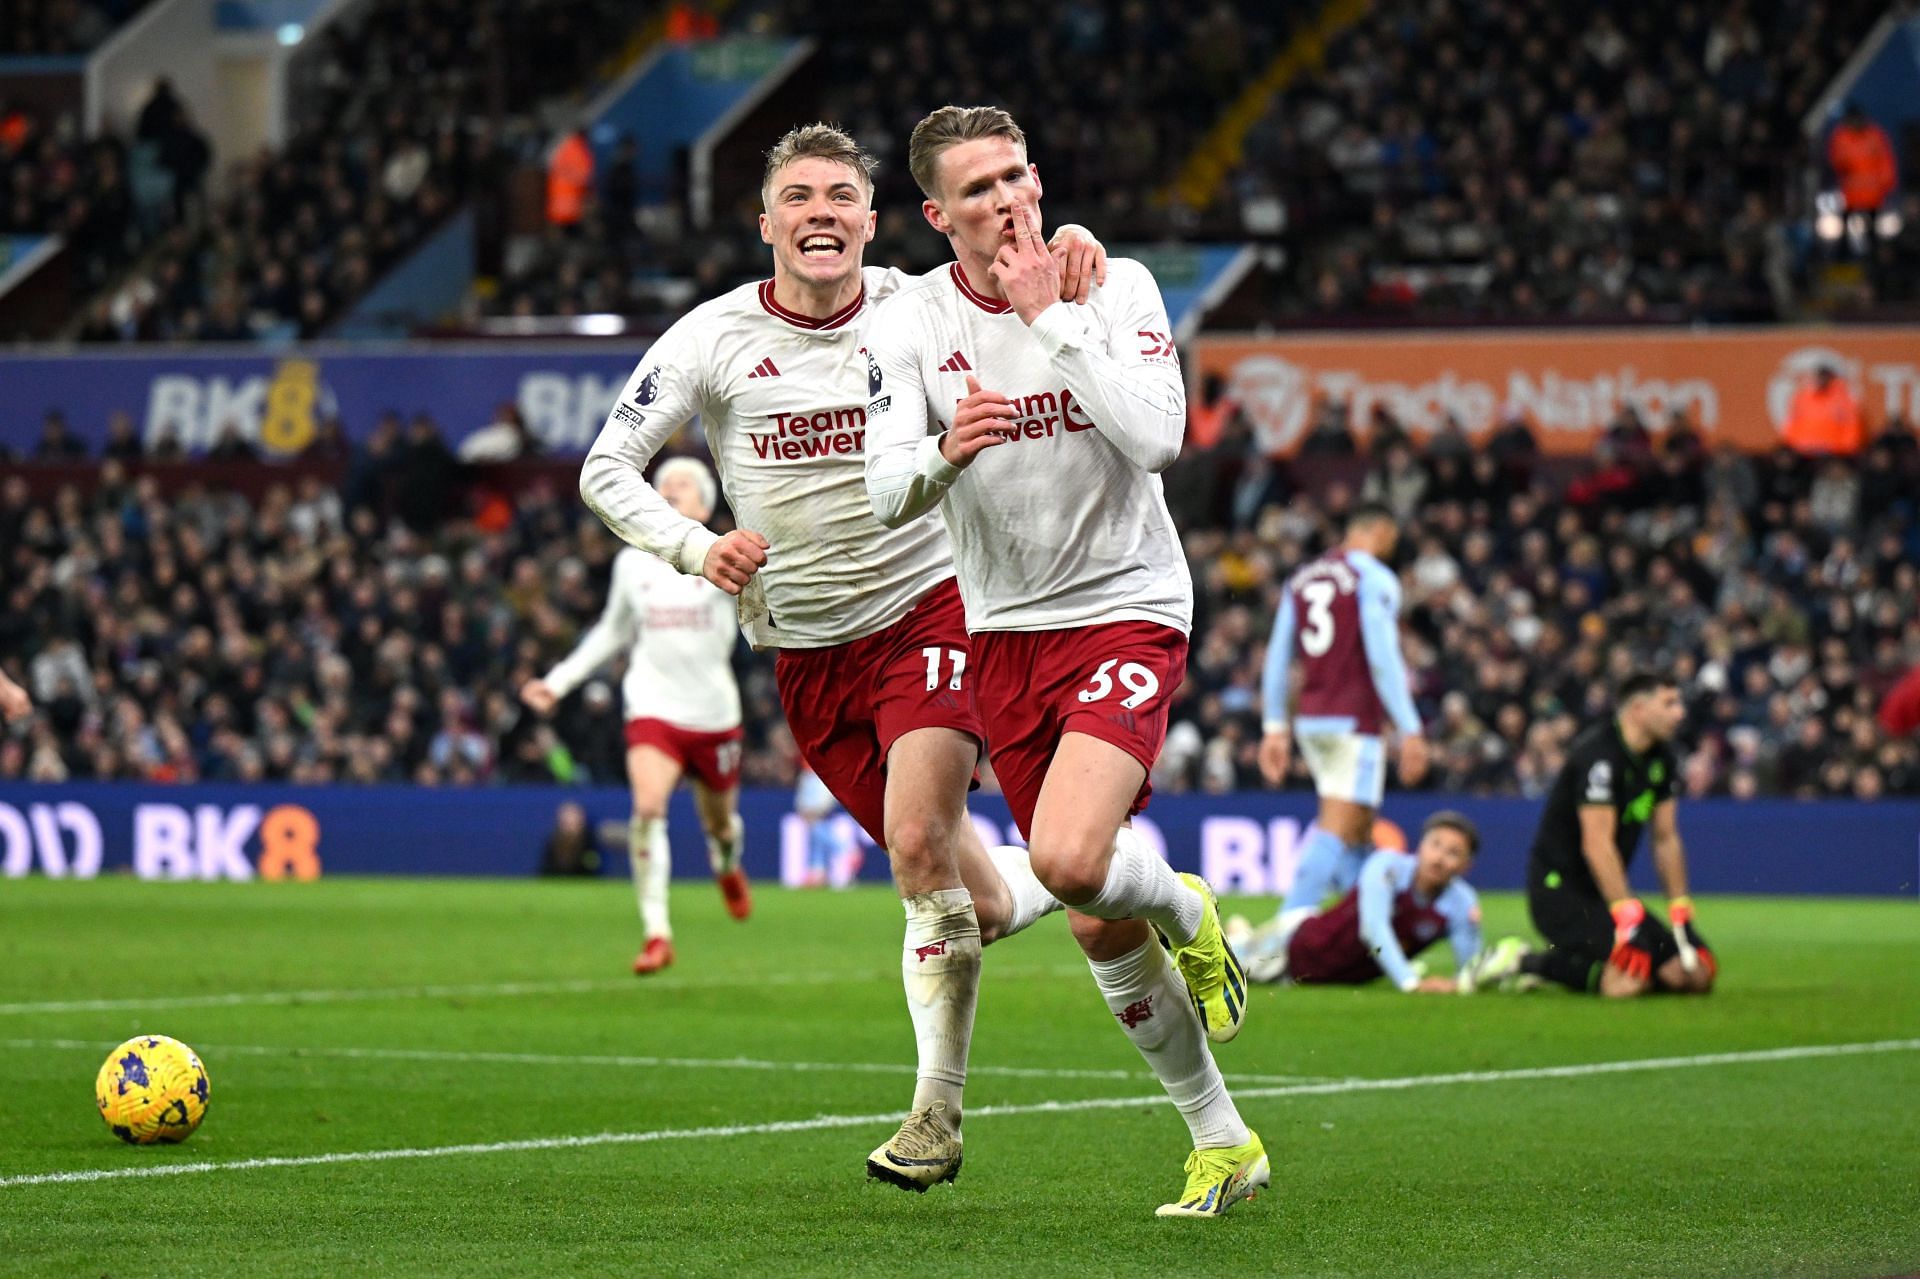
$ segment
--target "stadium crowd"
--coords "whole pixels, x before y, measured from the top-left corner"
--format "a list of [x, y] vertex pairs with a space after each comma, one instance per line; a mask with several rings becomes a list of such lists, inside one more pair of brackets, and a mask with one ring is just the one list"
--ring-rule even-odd
[[[1286, 573], [1327, 541], [1346, 505], [1360, 496], [1388, 501], [1406, 521], [1400, 557], [1415, 691], [1437, 750], [1431, 788], [1538, 796], [1577, 726], [1602, 711], [1612, 682], [1641, 662], [1676, 671], [1692, 707], [1684, 781], [1690, 795], [1920, 795], [1920, 742], [1887, 738], [1873, 718], [1879, 694], [1920, 658], [1920, 446], [1910, 425], [1895, 421], [1856, 460], [1710, 453], [1684, 421], [1648, 426], [1623, 415], [1586, 470], [1557, 474], [1517, 424], [1478, 448], [1448, 433], [1417, 449], [1385, 414], [1357, 439], [1332, 406], [1311, 454], [1284, 464], [1247, 449], [1248, 427], [1230, 408], [1219, 440], [1190, 450], [1166, 479], [1198, 588], [1192, 658], [1155, 783], [1171, 790], [1255, 787], [1262, 643]], [[103, 467], [98, 488], [34, 501], [20, 467], [0, 487], [0, 663], [35, 693], [37, 714], [0, 740], [0, 777], [390, 781], [463, 784], [621, 778], [620, 708], [612, 672], [568, 699], [551, 723], [525, 713], [512, 692], [558, 657], [599, 613], [617, 544], [567, 489], [564, 468], [513, 491], [457, 462], [429, 416], [384, 419], [331, 483], [311, 468], [271, 485], [257, 503], [203, 481], [165, 500], [129, 437]], [[763, 654], [737, 660], [748, 720], [747, 780], [789, 785], [797, 762]], [[42, 460], [75, 460], [63, 423], [49, 422]]]
[[63, 236], [74, 256], [73, 289], [78, 298], [108, 283], [160, 232], [179, 221], [198, 201], [211, 159], [209, 144], [187, 110], [162, 79], [140, 113], [130, 140], [112, 135], [83, 139], [72, 115], [51, 116], [24, 103], [0, 101], [0, 235]]
[[[1876, 0], [1750, 0], [1724, 5], [1622, 6], [1609, 4], [1398, 0], [1379, 5], [1334, 41], [1317, 73], [1297, 78], [1250, 133], [1232, 183], [1231, 234], [1271, 231], [1280, 213], [1303, 262], [1280, 279], [1271, 303], [1293, 314], [1473, 313], [1502, 319], [1755, 320], [1775, 318], [1817, 260], [1798, 231], [1812, 216], [1803, 175], [1825, 157], [1802, 133], [1801, 122], [1885, 6]], [[1886, 296], [1920, 299], [1920, 229], [1887, 254]]]
[[1551, 477], [1524, 424], [1510, 423], [1478, 450], [1454, 430], [1417, 449], [1387, 412], [1376, 414], [1363, 447], [1346, 428], [1343, 407], [1328, 404], [1298, 478], [1286, 466], [1239, 447], [1248, 424], [1230, 419], [1220, 445], [1188, 452], [1168, 479], [1169, 500], [1187, 536], [1200, 602], [1185, 723], [1172, 734], [1160, 770], [1170, 782], [1223, 790], [1258, 784], [1260, 645], [1286, 574], [1329, 540], [1341, 511], [1358, 496], [1388, 502], [1403, 519], [1401, 561], [1414, 688], [1436, 752], [1428, 787], [1479, 793], [1542, 794], [1574, 733], [1609, 705], [1609, 690], [1637, 664], [1677, 673], [1690, 703], [1685, 783], [1690, 794], [1878, 795], [1920, 793], [1920, 744], [1887, 738], [1873, 718], [1881, 695], [1920, 660], [1920, 450], [1912, 425], [1896, 418], [1858, 458], [1810, 458], [1783, 448], [1765, 459], [1708, 448], [1684, 419], [1661, 424], [1658, 434], [1629, 410], [1612, 425], [1589, 467]]
[[101, 45], [116, 28], [139, 12], [150, 0], [9, 0], [0, 32], [0, 56], [35, 56], [56, 57], [83, 54]]
[[[881, 159], [873, 262], [922, 269], [946, 255], [918, 218], [903, 140], [928, 101], [1003, 100], [1027, 125], [1046, 180], [1049, 222], [1082, 221], [1113, 242], [1197, 231], [1284, 241], [1294, 253], [1264, 309], [1318, 319], [1359, 313], [1531, 318], [1764, 318], [1804, 285], [1801, 118], [1879, 10], [1866, 0], [1635, 9], [1585, 0], [1395, 0], [1374, 6], [1253, 126], [1223, 205], [1194, 211], [1152, 197], [1292, 33], [1256, 0], [1072, 0], [1038, 17], [1006, 1], [891, 9], [779, 0], [747, 21], [821, 39], [822, 115], [845, 122]], [[1920, 658], [1920, 467], [1911, 426], [1896, 421], [1855, 461], [1711, 453], [1686, 423], [1618, 421], [1591, 468], [1570, 475], [1536, 458], [1524, 426], [1476, 446], [1454, 431], [1417, 446], [1383, 413], [1357, 438], [1335, 404], [1292, 464], [1260, 456], [1229, 405], [1205, 404], [1216, 420], [1167, 478], [1200, 593], [1189, 676], [1157, 778], [1166, 789], [1254, 786], [1260, 650], [1285, 572], [1323, 545], [1347, 502], [1379, 496], [1401, 513], [1415, 687], [1439, 748], [1431, 786], [1535, 795], [1614, 677], [1643, 660], [1680, 672], [1693, 710], [1686, 783], [1693, 794], [1920, 794], [1920, 748], [1882, 736], [1871, 715], [1877, 693]], [[615, 684], [596, 680], [551, 725], [525, 715], [511, 693], [595, 617], [616, 545], [558, 483], [504, 493], [469, 482], [430, 418], [392, 419], [350, 456], [342, 438], [255, 503], [208, 481], [164, 502], [129, 420], [117, 426], [100, 485], [37, 505], [20, 475], [0, 483], [0, 659], [35, 689], [41, 711], [0, 743], [0, 776], [502, 781], [620, 777]], [[201, 205], [210, 152], [196, 122], [162, 81], [127, 140], [81, 138], [73, 123], [0, 104], [0, 231], [67, 234], [91, 290], [145, 259], [133, 281], [94, 296], [77, 329], [89, 341], [315, 335], [463, 203], [497, 200], [512, 166], [545, 156], [554, 118], [655, 8], [560, 1], [373, 0], [300, 55], [303, 130], [282, 153], [241, 164], [212, 208]], [[637, 142], [628, 142], [563, 204], [572, 212], [509, 257], [496, 308], [521, 315], [613, 310], [662, 314], [765, 270], [748, 193], [712, 236], [635, 218]], [[795, 763], [763, 658], [742, 654], [751, 780], [788, 783]], [[55, 48], [131, 5], [36, 0], [10, 39]], [[1874, 245], [1879, 295], [1920, 299], [1920, 196], [1900, 232]], [[34, 457], [68, 463], [82, 450], [54, 414]]]
[[[1156, 7], [1078, 0], [1036, 20], [1009, 6], [936, 4], [897, 12], [788, 0], [761, 17], [783, 30], [821, 39], [822, 117], [842, 122], [881, 160], [874, 205], [883, 215], [867, 261], [921, 271], [943, 260], [943, 247], [914, 214], [921, 198], [905, 170], [904, 139], [929, 102], [998, 101], [1026, 124], [1047, 186], [1049, 221], [1080, 221], [1114, 243], [1191, 236], [1282, 243], [1290, 257], [1257, 305], [1279, 316], [1650, 322], [1775, 319], [1805, 299], [1821, 261], [1803, 176], [1820, 158], [1801, 132], [1801, 119], [1882, 8], [1870, 0], [1626, 9], [1600, 4], [1402, 2], [1375, 6], [1287, 88], [1249, 132], [1220, 200], [1204, 210], [1160, 198], [1177, 176], [1164, 159], [1189, 154], [1221, 112], [1289, 39], [1269, 8], [1218, 1]], [[750, 197], [698, 238], [670, 219], [634, 219], [616, 159], [598, 193], [603, 212], [521, 256], [488, 309], [509, 314], [661, 313], [662, 278], [691, 279], [703, 297], [760, 271]], [[1879, 301], [1920, 301], [1920, 195], [1904, 196], [1901, 231], [1873, 246], [1871, 284]], [[1012, 48], [1033, 66], [1097, 66], [1098, 93], [1077, 76], [1020, 74]]]
[[[1047, 182], [1051, 222], [1081, 221], [1113, 243], [1196, 236], [1277, 243], [1288, 251], [1256, 305], [1276, 316], [1674, 321], [1774, 319], [1811, 294], [1822, 253], [1802, 176], [1823, 159], [1799, 123], [1882, 8], [1872, 0], [1758, 1], [1667, 10], [1524, 0], [1376, 4], [1292, 80], [1248, 134], [1220, 197], [1203, 209], [1165, 198], [1185, 157], [1293, 37], [1292, 20], [1250, 0], [1075, 0], [1036, 17], [1010, 2], [887, 7], [782, 0], [716, 21], [702, 9], [689, 31], [778, 31], [817, 39], [818, 114], [845, 123], [882, 162], [875, 206], [884, 212], [869, 262], [919, 270], [939, 263], [945, 249], [912, 213], [920, 201], [904, 166], [904, 138], [930, 102], [1001, 101], [1026, 123]], [[509, 175], [565, 146], [581, 89], [657, 15], [689, 6], [590, 4], [378, 0], [343, 23], [330, 24], [296, 63], [304, 90], [289, 147], [236, 165], [210, 218], [189, 217], [171, 196], [130, 218], [128, 188], [199, 190], [208, 159], [190, 120], [165, 139], [82, 139], [71, 121], [34, 120], [32, 154], [9, 161], [7, 220], [84, 239], [85, 337], [100, 341], [312, 335], [339, 317], [434, 226], [471, 205], [495, 244]], [[667, 322], [688, 303], [763, 272], [750, 198], [724, 200], [715, 226], [696, 235], [673, 210], [686, 192], [641, 193], [632, 140], [603, 155], [584, 193], [586, 210], [486, 252], [476, 310], [524, 317], [609, 312]], [[1869, 300], [1920, 301], [1920, 193], [1897, 196], [1901, 229], [1870, 246]], [[135, 252], [151, 253], [143, 278], [103, 292]], [[95, 12], [74, 0], [47, 0], [46, 16]], [[643, 194], [669, 203], [634, 217]]]
[[[514, 164], [539, 152], [546, 132], [541, 108], [595, 83], [610, 52], [619, 49], [648, 11], [607, 1], [467, 4], [446, 0], [377, 0], [345, 21], [328, 25], [298, 60], [298, 132], [282, 150], [246, 158], [228, 175], [224, 195], [204, 217], [175, 216], [156, 227], [141, 271], [91, 299], [78, 336], [87, 341], [228, 340], [317, 335], [369, 292], [383, 273], [469, 202], [493, 236]], [[109, 153], [120, 144], [105, 138], [90, 144], [94, 152]]]
[[[1081, 222], [1111, 241], [1161, 238], [1174, 228], [1153, 197], [1165, 178], [1160, 157], [1179, 155], [1196, 145], [1216, 116], [1272, 57], [1285, 37], [1284, 18], [1252, 0], [1181, 0], [1153, 5], [1079, 0], [1038, 13], [1007, 1], [965, 4], [941, 0], [922, 6], [850, 6], [823, 0], [781, 0], [755, 15], [756, 28], [812, 37], [820, 44], [808, 78], [823, 87], [816, 114], [846, 127], [879, 162], [873, 206], [882, 214], [867, 263], [923, 271], [947, 259], [947, 248], [917, 214], [922, 197], [906, 169], [906, 139], [931, 104], [990, 102], [1003, 104], [1023, 122], [1043, 171], [1049, 223]], [[517, 256], [488, 310], [502, 315], [570, 315], [595, 311], [655, 317], [676, 294], [661, 287], [662, 279], [689, 279], [696, 299], [765, 275], [765, 251], [755, 231], [758, 191], [718, 192], [715, 225], [695, 235], [673, 218], [634, 219], [630, 153], [616, 151], [596, 180], [597, 215], [555, 231]], [[1031, 70], [1065, 66], [1098, 67], [1094, 81]]]
[[[511, 503], [490, 491], [470, 495], [432, 420], [385, 418], [336, 485], [314, 469], [268, 487], [258, 502], [198, 480], [169, 496], [118, 458], [106, 461], [91, 496], [64, 487], [50, 503], [34, 504], [18, 467], [0, 487], [0, 540], [7, 605], [0, 650], [39, 704], [32, 726], [0, 743], [0, 776], [455, 783], [621, 777], [620, 709], [606, 680], [571, 700], [554, 726], [525, 718], [510, 691], [541, 670], [596, 616], [617, 545], [566, 490], [538, 479]], [[762, 728], [779, 713], [763, 696], [750, 701]], [[788, 776], [790, 750], [774, 749], [774, 776]]]

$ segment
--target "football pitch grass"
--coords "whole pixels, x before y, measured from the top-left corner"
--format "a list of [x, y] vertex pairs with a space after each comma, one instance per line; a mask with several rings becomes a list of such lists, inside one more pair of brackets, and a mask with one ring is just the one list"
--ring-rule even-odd
[[[1722, 960], [1723, 986], [1711, 998], [1607, 1005], [1558, 992], [1466, 998], [1402, 996], [1389, 988], [1256, 991], [1244, 1034], [1217, 1054], [1273, 1161], [1273, 1188], [1218, 1221], [1156, 1220], [1152, 1210], [1180, 1190], [1187, 1133], [1104, 1008], [1060, 917], [987, 952], [969, 1091], [966, 1166], [958, 1182], [915, 1197], [864, 1179], [864, 1155], [892, 1131], [911, 1092], [911, 1036], [899, 980], [901, 911], [885, 888], [811, 895], [760, 888], [750, 924], [727, 920], [710, 884], [675, 885], [678, 966], [649, 980], [626, 973], [638, 937], [629, 889], [617, 882], [333, 880], [309, 884], [154, 884], [121, 879], [0, 883], [0, 1275], [960, 1275], [1888, 1275], [1920, 1269], [1920, 909], [1913, 901], [1705, 899], [1701, 919]], [[213, 1083], [207, 1122], [184, 1146], [130, 1148], [113, 1139], [94, 1111], [91, 1082], [109, 1047], [138, 1032], [174, 1035], [200, 1051]], [[1489, 937], [1526, 930], [1521, 900], [1498, 893], [1485, 900]]]

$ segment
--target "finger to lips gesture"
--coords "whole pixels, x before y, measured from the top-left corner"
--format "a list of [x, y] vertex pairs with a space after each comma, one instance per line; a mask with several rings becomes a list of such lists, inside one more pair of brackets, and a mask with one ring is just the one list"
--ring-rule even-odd
[[1016, 205], [1013, 212], [1013, 241], [1000, 247], [990, 271], [1010, 304], [1023, 321], [1030, 325], [1039, 314], [1061, 298], [1060, 268], [1041, 239], [1037, 220], [1028, 205]]
[[1103, 244], [1092, 238], [1082, 228], [1057, 229], [1047, 248], [1062, 270], [1061, 300], [1082, 304], [1087, 303], [1093, 284], [1105, 285], [1107, 270], [1107, 253]]
[[942, 437], [939, 445], [942, 455], [950, 465], [965, 468], [982, 451], [1012, 438], [1006, 424], [1017, 415], [1011, 400], [999, 392], [983, 390], [977, 378], [970, 373], [966, 379], [968, 394], [958, 404], [952, 425]]

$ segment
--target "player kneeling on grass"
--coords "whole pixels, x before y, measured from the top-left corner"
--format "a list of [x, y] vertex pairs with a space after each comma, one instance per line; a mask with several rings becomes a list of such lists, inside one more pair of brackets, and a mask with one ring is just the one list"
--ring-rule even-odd
[[[701, 577], [683, 576], [662, 558], [629, 547], [616, 556], [606, 607], [601, 618], [545, 677], [528, 681], [521, 691], [522, 701], [544, 715], [602, 664], [625, 648], [629, 660], [623, 688], [633, 812], [630, 827], [630, 857], [645, 937], [632, 968], [643, 976], [674, 962], [667, 900], [670, 875], [667, 804], [683, 773], [692, 775], [696, 808], [706, 835], [710, 864], [730, 914], [744, 921], [750, 912], [750, 891], [740, 861], [743, 832], [737, 802], [743, 736], [740, 698], [730, 663], [739, 633], [732, 597]], [[703, 462], [681, 456], [662, 463], [654, 481], [661, 495], [680, 515], [704, 525], [717, 501], [717, 482]]]
[[[1474, 975], [1479, 984], [1536, 985], [1542, 979], [1616, 999], [1651, 992], [1708, 993], [1717, 975], [1717, 960], [1695, 927], [1674, 794], [1678, 761], [1671, 743], [1686, 713], [1674, 678], [1644, 671], [1628, 677], [1621, 689], [1616, 714], [1576, 736], [1553, 784], [1532, 846], [1528, 874], [1528, 905], [1534, 924], [1550, 945], [1537, 953], [1509, 940], [1495, 947]], [[1645, 828], [1651, 825], [1655, 866], [1667, 894], [1672, 928], [1662, 925], [1633, 894], [1626, 874]]]
[[1271, 922], [1252, 937], [1246, 969], [1252, 981], [1312, 984], [1365, 984], [1383, 975], [1408, 994], [1470, 992], [1471, 982], [1423, 975], [1412, 959], [1445, 934], [1461, 974], [1470, 972], [1482, 945], [1478, 897], [1464, 878], [1478, 851], [1479, 837], [1475, 823], [1459, 812], [1441, 811], [1427, 819], [1416, 852], [1374, 851], [1362, 865], [1356, 887], [1325, 912], [1302, 919]]

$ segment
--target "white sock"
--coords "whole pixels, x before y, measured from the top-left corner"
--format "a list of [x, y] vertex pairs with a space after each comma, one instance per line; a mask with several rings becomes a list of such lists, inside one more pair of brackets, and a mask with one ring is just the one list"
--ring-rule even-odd
[[1154, 924], [1177, 945], [1193, 941], [1204, 916], [1205, 901], [1201, 894], [1181, 881], [1171, 867], [1128, 826], [1117, 831], [1106, 884], [1092, 900], [1073, 908], [1093, 917], [1111, 920], [1138, 918]]
[[1023, 930], [1044, 916], [1062, 908], [1062, 904], [1050, 894], [1033, 873], [1027, 850], [1016, 846], [998, 846], [987, 849], [988, 857], [1007, 888], [1012, 902], [1011, 916], [1000, 937], [1009, 937]]
[[629, 842], [630, 861], [645, 937], [672, 939], [668, 910], [668, 889], [671, 869], [666, 820], [634, 818], [630, 823]]
[[937, 1100], [946, 1102], [950, 1122], [959, 1123], [981, 966], [980, 932], [970, 893], [963, 888], [910, 895], [903, 900], [907, 920], [902, 964], [903, 980], [918, 1047], [918, 1070], [912, 1108], [918, 1111]]
[[728, 834], [721, 840], [708, 833], [706, 839], [710, 865], [713, 874], [717, 877], [736, 869], [739, 863], [744, 831], [743, 820], [737, 811], [730, 814]]
[[1088, 961], [1107, 1005], [1188, 1123], [1196, 1149], [1240, 1146], [1251, 1138], [1224, 1084], [1186, 990], [1158, 941], [1151, 939], [1137, 950], [1111, 961]]

